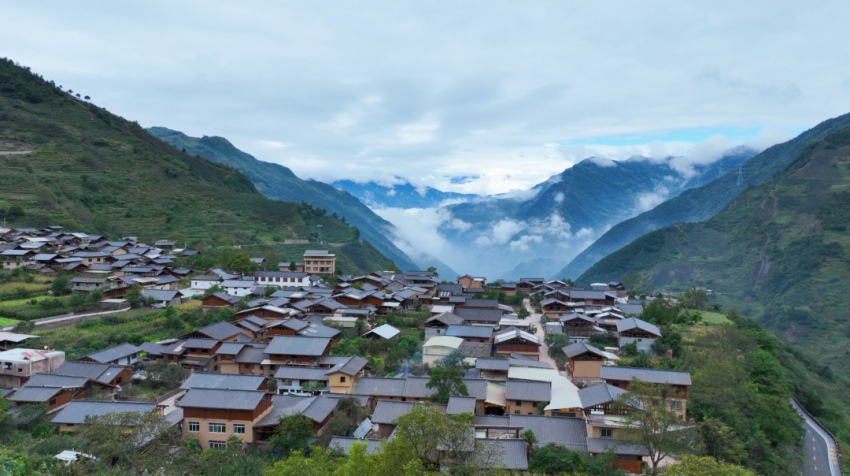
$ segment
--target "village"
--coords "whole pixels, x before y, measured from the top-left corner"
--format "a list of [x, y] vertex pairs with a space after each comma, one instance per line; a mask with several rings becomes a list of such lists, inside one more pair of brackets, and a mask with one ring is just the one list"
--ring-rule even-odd
[[[73, 433], [108, 414], [155, 414], [206, 449], [220, 449], [236, 441], [245, 447], [269, 448], [283, 419], [296, 414], [311, 420], [313, 436], [345, 454], [359, 441], [372, 452], [394, 437], [399, 418], [428, 401], [446, 415], [471, 414], [470, 435], [499, 449], [495, 460], [478, 462], [478, 466], [527, 471], [532, 448], [552, 444], [593, 455], [612, 455], [614, 468], [638, 475], [657, 457], [648, 447], [618, 438], [620, 431], [634, 424], [634, 414], [648, 410], [638, 397], [625, 398], [636, 383], [665, 389], [664, 405], [683, 428], [688, 427], [689, 372], [619, 365], [625, 355], [669, 356], [673, 351], [659, 345], [663, 336], [659, 327], [641, 319], [646, 305], [658, 296], [635, 297], [619, 282], [599, 283], [583, 289], [562, 281], [528, 277], [513, 283], [488, 283], [485, 277], [463, 275], [454, 282], [443, 282], [433, 270], [379, 271], [363, 276], [342, 275], [332, 249], [307, 249], [301, 262], [267, 263], [264, 257], [251, 257], [259, 270], [248, 273], [223, 268], [193, 269], [175, 265], [204, 251], [182, 248], [167, 239], [147, 245], [131, 237], [116, 241], [55, 226], [42, 229], [0, 228], [0, 259], [3, 271], [21, 270], [48, 277], [68, 276], [71, 293], [95, 296], [104, 311], [143, 307], [165, 311], [197, 300], [205, 314], [226, 311], [227, 318], [154, 342], [122, 343], [70, 360], [62, 348], [41, 346], [38, 335], [7, 330], [0, 332], [0, 387], [12, 414], [39, 405], [57, 433]], [[128, 396], [127, 389], [172, 366], [180, 377], [158, 396]], [[339, 409], [353, 400], [367, 417], [342, 430], [330, 424]], [[433, 378], [436, 368], [451, 368], [459, 378], [447, 385]]]

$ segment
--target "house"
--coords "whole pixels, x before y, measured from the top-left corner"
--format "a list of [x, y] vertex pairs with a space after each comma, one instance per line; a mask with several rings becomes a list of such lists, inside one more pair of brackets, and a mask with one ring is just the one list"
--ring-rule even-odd
[[65, 352], [52, 350], [40, 350], [20, 348], [0, 352], [0, 387], [19, 387], [36, 374], [43, 373], [51, 373], [65, 362]]
[[311, 285], [310, 276], [305, 272], [275, 271], [258, 271], [254, 273], [254, 279], [258, 284], [266, 286], [287, 287], [302, 287]]
[[636, 318], [630, 318], [617, 322], [617, 328], [618, 344], [621, 349], [624, 345], [635, 344], [638, 350], [642, 352], [648, 353], [652, 352], [652, 346], [657, 339], [661, 338], [661, 333], [658, 327], [640, 319]]
[[682, 420], [686, 420], [687, 408], [687, 395], [688, 389], [691, 384], [691, 377], [689, 372], [683, 371], [660, 370], [640, 368], [614, 366], [602, 366], [600, 376], [607, 384], [626, 390], [633, 379], [637, 379], [647, 383], [671, 386], [674, 390], [674, 396], [670, 397], [672, 408]]
[[446, 357], [456, 350], [459, 350], [461, 345], [464, 341], [460, 338], [456, 337], [442, 336], [437, 336], [429, 339], [423, 346], [423, 353], [422, 360], [424, 364], [433, 365], [438, 361]]
[[525, 294], [529, 294], [533, 293], [536, 287], [542, 285], [546, 281], [542, 278], [520, 278], [515, 286], [515, 290], [523, 292]]
[[[364, 375], [365, 369], [368, 363], [367, 359], [357, 356], [353, 356], [342, 359], [324, 373], [328, 376], [328, 382], [331, 392], [335, 394], [350, 394], [356, 380]], [[322, 364], [321, 359], [318, 363]]]
[[515, 414], [538, 415], [542, 409], [537, 406], [541, 404], [548, 404], [551, 399], [551, 382], [537, 382], [514, 380], [506, 380], [506, 414]]
[[248, 390], [252, 391], [259, 390], [267, 391], [266, 380], [263, 376], [251, 375], [236, 375], [220, 373], [202, 372], [197, 372], [191, 374], [183, 383], [179, 388], [187, 390], [196, 388], [207, 389], [219, 389]]
[[416, 403], [385, 400], [378, 401], [370, 418], [373, 425], [373, 434], [380, 438], [389, 438], [395, 429], [398, 418], [412, 411]]
[[217, 308], [232, 307], [241, 301], [238, 297], [229, 295], [221, 292], [216, 292], [202, 298], [202, 309], [206, 311]]
[[443, 335], [446, 335], [449, 326], [462, 324], [465, 321], [460, 317], [455, 315], [450, 312], [444, 312], [428, 318], [424, 323], [425, 335], [426, 341], [432, 337]]
[[215, 286], [219, 286], [224, 281], [218, 274], [212, 273], [207, 273], [209, 274], [196, 275], [191, 278], [191, 289], [198, 290], [206, 290]]
[[601, 368], [605, 362], [617, 361], [620, 358], [608, 352], [603, 351], [582, 341], [567, 346], [562, 349], [567, 358], [566, 370], [573, 381], [590, 380], [596, 380], [600, 379]]
[[123, 413], [136, 413], [141, 415], [152, 412], [158, 411], [156, 403], [123, 402], [103, 401], [89, 401], [77, 400], [69, 403], [52, 418], [51, 423], [58, 426], [60, 432], [75, 432], [79, 430], [81, 426], [85, 425], [88, 419], [102, 417], [108, 414]]
[[2, 265], [2, 269], [7, 270], [12, 270], [26, 266], [32, 262], [32, 257], [38, 254], [32, 250], [6, 250], [1, 252], [0, 253], [0, 258]]
[[336, 272], [335, 254], [330, 253], [326, 250], [308, 250], [303, 253], [304, 272], [312, 274], [334, 275]]
[[535, 360], [539, 360], [539, 349], [541, 344], [538, 337], [525, 331], [511, 327], [500, 331], [494, 335], [493, 340], [496, 354], [508, 355], [512, 353], [517, 353]]
[[4, 331], [0, 331], [0, 351], [5, 351], [13, 348], [30, 339], [39, 339], [41, 336], [30, 335]]
[[244, 336], [242, 328], [225, 321], [220, 321], [200, 328], [196, 330], [180, 336], [186, 339], [194, 338], [213, 339], [223, 342], [235, 342], [239, 340]]
[[400, 330], [388, 324], [384, 324], [368, 331], [362, 335], [363, 338], [379, 340], [388, 340], [393, 338], [400, 334]]
[[466, 307], [456, 308], [451, 312], [455, 315], [461, 318], [467, 323], [474, 324], [497, 325], [506, 313], [503, 309], [497, 308], [488, 308], [470, 307], [467, 302]]
[[278, 367], [273, 377], [278, 381], [277, 390], [279, 394], [287, 394], [291, 393], [300, 394], [305, 392], [303, 388], [305, 384], [312, 384], [317, 391], [321, 392], [328, 391], [329, 381], [326, 368], [318, 367], [292, 366], [283, 365]]
[[72, 290], [79, 292], [90, 292], [96, 289], [107, 289], [110, 285], [108, 279], [103, 277], [90, 277], [78, 276], [71, 279], [70, 284]]
[[175, 290], [142, 289], [142, 295], [143, 299], [149, 299], [153, 301], [153, 307], [166, 307], [179, 305], [181, 302], [180, 291]]
[[478, 378], [482, 379], [502, 381], [507, 380], [510, 363], [508, 359], [501, 359], [479, 358], [476, 362], [475, 368], [478, 372]]
[[224, 280], [220, 285], [226, 294], [238, 297], [242, 297], [250, 295], [255, 285], [254, 280]]
[[462, 338], [464, 341], [490, 344], [493, 340], [494, 327], [490, 326], [453, 325], [449, 325], [446, 331], [447, 336]]
[[46, 406], [47, 413], [52, 413], [66, 405], [73, 400], [82, 399], [88, 397], [96, 387], [109, 391], [114, 387], [106, 383], [96, 381], [86, 377], [67, 376], [54, 374], [36, 374], [7, 399], [19, 406], [29, 404], [41, 404]]
[[486, 283], [486, 279], [482, 277], [474, 277], [469, 275], [465, 275], [457, 278], [457, 282], [465, 289], [483, 289]]
[[132, 370], [128, 367], [110, 364], [106, 364], [82, 362], [65, 362], [54, 371], [52, 375], [58, 375], [70, 377], [83, 377], [107, 385], [115, 387], [130, 381], [132, 377]]
[[559, 318], [563, 333], [568, 335], [573, 340], [587, 340], [591, 336], [605, 331], [597, 326], [597, 320], [582, 313], [571, 313]]
[[91, 362], [103, 364], [128, 365], [138, 364], [140, 348], [134, 345], [128, 343], [124, 343], [119, 345], [90, 354], [81, 358], [80, 361], [87, 362]]
[[242, 440], [243, 444], [250, 444], [254, 442], [254, 424], [260, 421], [271, 409], [271, 396], [264, 391], [191, 388], [177, 403], [177, 407], [183, 409], [184, 414], [183, 425], [183, 433], [198, 440], [200, 446], [204, 449], [224, 448], [228, 439], [233, 435]]

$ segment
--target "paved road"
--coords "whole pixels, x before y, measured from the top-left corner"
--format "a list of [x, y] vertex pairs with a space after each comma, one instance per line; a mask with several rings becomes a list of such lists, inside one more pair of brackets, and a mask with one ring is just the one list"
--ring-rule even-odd
[[803, 444], [803, 465], [801, 469], [804, 476], [841, 476], [840, 468], [838, 462], [838, 455], [835, 443], [831, 436], [825, 431], [810, 417], [802, 410], [796, 402], [792, 400], [791, 404], [797, 412], [803, 419], [803, 426], [805, 433]]
[[545, 332], [543, 327], [540, 323], [540, 319], [542, 318], [542, 314], [536, 312], [528, 299], [524, 299], [523, 304], [530, 313], [529, 317], [526, 319], [530, 322], [533, 323], [537, 330], [536, 336], [539, 338], [542, 344], [539, 349], [539, 361], [549, 363], [554, 369], [558, 370], [561, 375], [566, 376], [565, 372], [561, 369], [559, 369], [555, 360], [550, 357], [548, 353], [548, 346], [545, 345]]
[[[34, 321], [34, 327], [37, 328], [51, 325], [51, 328], [60, 328], [77, 323], [79, 319], [84, 318], [94, 317], [124, 312], [129, 311], [129, 308], [119, 310], [105, 311], [91, 313], [70, 315], [65, 315], [58, 317], [38, 319]], [[0, 328], [0, 331], [11, 331], [16, 325], [10, 325]]]

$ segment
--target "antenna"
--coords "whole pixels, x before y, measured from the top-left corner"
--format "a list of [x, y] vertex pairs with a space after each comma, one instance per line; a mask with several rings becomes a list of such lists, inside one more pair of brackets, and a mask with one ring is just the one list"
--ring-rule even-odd
[[738, 168], [737, 185], [740, 186], [743, 184], [743, 180], [742, 167], [740, 164]]

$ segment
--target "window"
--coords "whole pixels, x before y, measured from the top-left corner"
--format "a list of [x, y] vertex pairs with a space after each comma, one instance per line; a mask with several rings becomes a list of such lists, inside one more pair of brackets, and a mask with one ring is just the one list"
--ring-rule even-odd
[[681, 410], [682, 406], [680, 401], [672, 401], [671, 404], [672, 409], [675, 410]]
[[3, 362], [4, 370], [11, 370], [12, 368], [12, 363], [8, 362]]
[[216, 441], [212, 440], [210, 441], [209, 442], [209, 448], [212, 449], [225, 449], [226, 447], [226, 442], [224, 441]]
[[518, 414], [519, 416], [520, 412], [519, 410], [515, 410], [514, 414]]
[[601, 431], [601, 437], [606, 438], [612, 438], [613, 436], [613, 429], [611, 428], [602, 428]]
[[233, 433], [236, 434], [245, 434], [245, 425], [243, 424], [234, 424], [233, 427]]
[[341, 376], [340, 379], [340, 383], [344, 383], [346, 382], [346, 378], [345, 376]]
[[49, 406], [52, 406], [56, 404], [56, 399], [54, 398], [49, 400]]
[[522, 401], [518, 400], [514, 402], [516, 403], [515, 404], [518, 406], [522, 406]]
[[188, 431], [191, 432], [199, 432], [200, 426], [199, 422], [194, 421], [190, 421], [189, 423], [188, 421]]
[[222, 423], [210, 423], [209, 426], [209, 432], [214, 433], [225, 433], [226, 431], [226, 424]]

